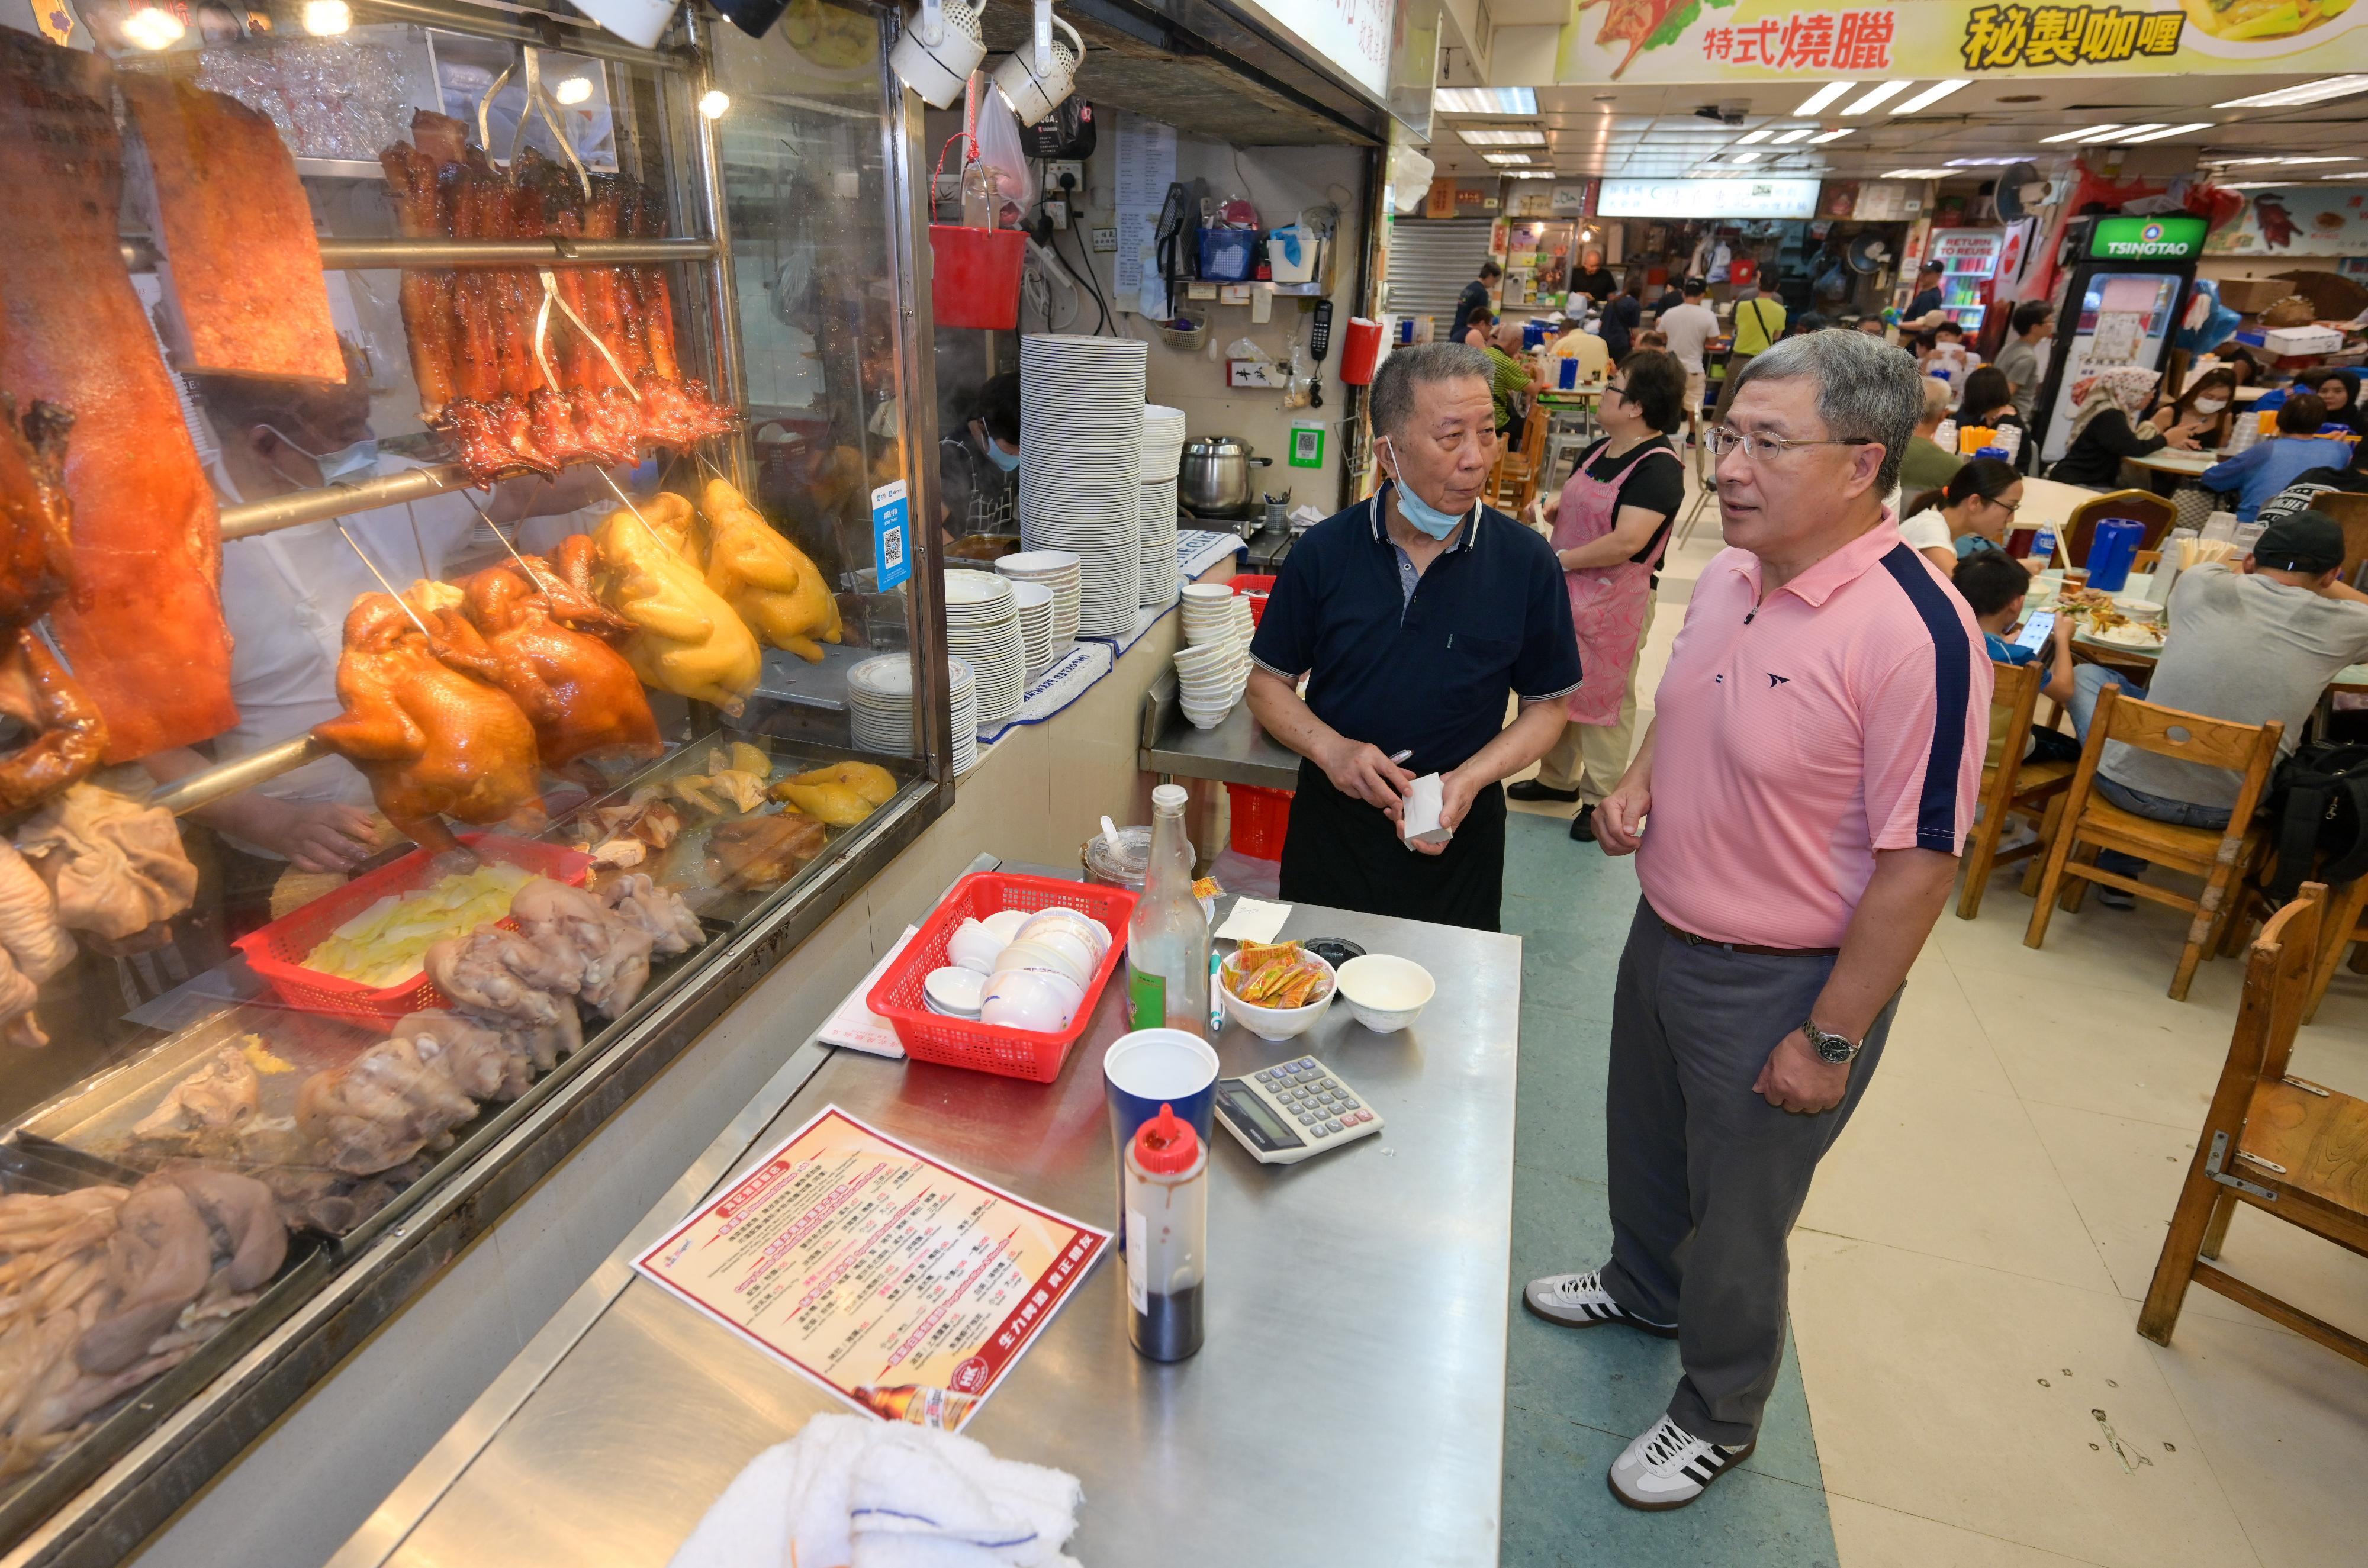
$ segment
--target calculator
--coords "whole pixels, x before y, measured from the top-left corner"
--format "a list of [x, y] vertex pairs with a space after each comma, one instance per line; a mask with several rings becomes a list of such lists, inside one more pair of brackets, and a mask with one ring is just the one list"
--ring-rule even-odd
[[1381, 1130], [1383, 1119], [1329, 1070], [1309, 1056], [1243, 1077], [1222, 1079], [1216, 1085], [1215, 1114], [1219, 1121], [1261, 1163], [1292, 1164]]

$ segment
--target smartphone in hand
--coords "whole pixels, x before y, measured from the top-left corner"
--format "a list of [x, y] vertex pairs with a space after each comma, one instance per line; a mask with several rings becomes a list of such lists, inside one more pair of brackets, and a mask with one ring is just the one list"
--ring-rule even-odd
[[2044, 652], [2049, 644], [2056, 619], [2055, 611], [2041, 610], [2032, 615], [2015, 640], [2016, 645], [2029, 649], [2035, 653]]

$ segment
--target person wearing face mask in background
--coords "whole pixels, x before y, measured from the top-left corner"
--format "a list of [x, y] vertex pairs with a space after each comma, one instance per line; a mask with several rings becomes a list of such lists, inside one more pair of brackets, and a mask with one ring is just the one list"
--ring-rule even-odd
[[1007, 372], [988, 379], [977, 390], [967, 422], [939, 440], [941, 524], [947, 538], [1018, 532], [1014, 509], [1017, 471], [1020, 460], [1020, 413], [1018, 372]]
[[[1507, 809], [1500, 781], [1541, 758], [1563, 730], [1565, 699], [1580, 685], [1580, 661], [1562, 567], [1547, 540], [1479, 501], [1496, 451], [1489, 360], [1465, 345], [1433, 344], [1401, 349], [1383, 359], [1369, 392], [1369, 414], [1383, 488], [1308, 530], [1286, 558], [1251, 644], [1247, 705], [1268, 734], [1303, 757], [1281, 864], [1282, 899], [1493, 930], [1498, 928]], [[1407, 786], [1431, 773], [1441, 775], [1440, 824], [1453, 833], [1442, 845], [1409, 846], [1399, 834]], [[1519, 717], [1505, 724], [1508, 695], [1520, 698]]]
[[[2236, 416], [2234, 396], [2237, 382], [2235, 370], [2219, 366], [2196, 378], [2171, 404], [2169, 423], [2186, 425], [2193, 432], [2199, 448], [2217, 450], [2226, 446]], [[2157, 415], [2157, 426], [2165, 422]]]
[[[339, 523], [398, 591], [424, 576], [448, 579], [508, 555], [462, 494], [447, 494], [223, 542], [222, 577], [222, 613], [233, 641], [232, 683], [240, 720], [204, 750], [176, 747], [142, 760], [160, 783], [291, 740], [343, 710], [334, 687], [345, 618], [358, 596], [384, 590], [339, 531]], [[189, 377], [220, 451], [210, 472], [222, 506], [233, 506], [333, 484], [357, 484], [420, 464], [380, 452], [370, 421], [370, 392], [358, 357], [348, 351], [348, 381], [338, 386], [228, 377]], [[340, 877], [393, 841], [360, 773], [341, 757], [327, 757], [188, 813], [220, 836], [224, 871], [224, 903], [232, 937], [269, 919], [273, 891], [289, 872]], [[586, 521], [562, 517], [608, 494], [588, 468], [550, 483], [534, 478], [505, 483], [479, 502], [496, 521], [551, 518], [516, 541], [521, 551], [547, 550]]]

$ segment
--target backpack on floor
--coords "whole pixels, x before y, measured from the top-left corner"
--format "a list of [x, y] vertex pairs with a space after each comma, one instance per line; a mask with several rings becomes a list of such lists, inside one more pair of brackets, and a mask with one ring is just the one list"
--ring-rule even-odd
[[[2305, 744], [2280, 764], [2270, 787], [2265, 810], [2277, 858], [2271, 894], [2279, 904], [2293, 899], [2305, 877], [2336, 886], [2368, 873], [2368, 744], [2315, 743]], [[2326, 860], [2315, 872], [2311, 868], [2318, 856]]]

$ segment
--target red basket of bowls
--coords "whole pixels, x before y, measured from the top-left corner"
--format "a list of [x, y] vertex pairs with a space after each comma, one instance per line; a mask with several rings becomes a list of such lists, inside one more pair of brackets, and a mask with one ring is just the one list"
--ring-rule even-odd
[[1269, 594], [1277, 580], [1275, 575], [1238, 574], [1229, 581], [1235, 594], [1249, 598], [1254, 627], [1261, 621]]
[[[872, 988], [866, 1000], [871, 1011], [890, 1023], [912, 1060], [1047, 1083], [1058, 1077], [1069, 1051], [1088, 1028], [1103, 991], [1124, 954], [1128, 924], [1138, 895], [1128, 890], [1081, 881], [982, 871], [964, 878], [952, 888]], [[1069, 908], [1099, 921], [1113, 937], [1085, 989], [1085, 996], [1068, 1028], [1053, 1034], [943, 1016], [927, 1007], [923, 985], [929, 972], [950, 964], [949, 941], [965, 922], [1009, 910], [1035, 911], [1056, 906]]]
[[[416, 891], [430, 884], [428, 852], [420, 849], [380, 868], [234, 941], [250, 967], [290, 1006], [385, 1027], [416, 1011], [443, 1007], [447, 999], [424, 973], [396, 985], [376, 988], [304, 967], [302, 960], [340, 926], [382, 897]], [[581, 886], [594, 863], [588, 855], [536, 840], [487, 833], [461, 835], [461, 841], [485, 860], [510, 864], [554, 881]], [[515, 930], [515, 923], [506, 917], [496, 924]]]

